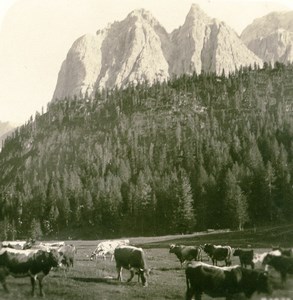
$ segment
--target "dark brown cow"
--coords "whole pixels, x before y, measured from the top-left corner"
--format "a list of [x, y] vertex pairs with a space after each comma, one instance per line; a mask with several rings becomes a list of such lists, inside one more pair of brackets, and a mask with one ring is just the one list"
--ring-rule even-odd
[[286, 282], [287, 274], [293, 274], [293, 259], [292, 257], [280, 256], [276, 256], [269, 254], [267, 254], [263, 260], [263, 265], [269, 265], [273, 267], [274, 269], [280, 273], [281, 277], [282, 284], [284, 284]]
[[257, 270], [245, 269], [239, 266], [227, 267], [219, 267], [213, 266], [200, 262], [189, 263], [186, 269], [186, 281], [187, 287], [186, 296], [186, 300], [191, 300], [194, 295], [196, 300], [201, 300], [202, 294], [206, 294], [213, 298], [224, 297], [228, 300], [233, 299], [233, 297], [240, 294], [244, 294], [249, 299], [255, 292], [271, 294], [271, 289], [268, 280], [267, 272]]
[[212, 259], [213, 265], [217, 265], [217, 261], [225, 261], [226, 265], [226, 266], [230, 266], [231, 264], [232, 248], [229, 246], [221, 246], [209, 244], [205, 244], [203, 247], [204, 252], [206, 252], [210, 257]]
[[245, 267], [246, 268], [249, 264], [251, 267], [251, 269], [254, 269], [254, 264], [253, 260], [254, 256], [254, 251], [252, 249], [250, 250], [235, 249], [233, 256], [238, 256], [240, 261], [241, 267]]
[[43, 278], [49, 273], [52, 267], [57, 267], [59, 263], [60, 256], [56, 250], [46, 251], [38, 249], [32, 250], [19, 250], [7, 248], [0, 249], [0, 280], [2, 284], [5, 291], [8, 292], [8, 290], [6, 282], [6, 278], [9, 274], [15, 277], [23, 277], [30, 276], [31, 280], [32, 290], [32, 295], [34, 295], [35, 287], [35, 282], [37, 278], [39, 282], [40, 295], [43, 296], [42, 283]]

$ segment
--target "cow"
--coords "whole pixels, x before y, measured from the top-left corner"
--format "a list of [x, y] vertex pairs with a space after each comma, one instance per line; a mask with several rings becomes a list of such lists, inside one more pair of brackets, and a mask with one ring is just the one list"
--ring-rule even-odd
[[70, 266], [73, 267], [74, 265], [76, 250], [75, 246], [71, 244], [69, 245], [67, 244], [63, 246], [58, 248], [58, 252], [61, 257], [61, 264], [65, 266], [67, 270], [68, 270]]
[[182, 264], [186, 261], [197, 260], [201, 260], [201, 249], [200, 247], [192, 246], [188, 246], [172, 244], [170, 246], [169, 253], [173, 253], [176, 255], [180, 262], [182, 268]]
[[273, 252], [274, 250], [278, 250], [282, 253], [280, 254], [284, 256], [291, 257], [292, 255], [292, 249], [290, 248], [284, 249], [286, 248], [282, 248], [279, 246], [275, 246], [277, 247], [272, 247]]
[[230, 266], [231, 264], [232, 248], [229, 246], [222, 246], [209, 244], [205, 244], [203, 247], [204, 252], [208, 254], [208, 256], [212, 259], [213, 265], [217, 265], [217, 261], [225, 261], [226, 265], [226, 266]]
[[264, 258], [262, 264], [272, 266], [276, 271], [280, 273], [282, 285], [286, 282], [287, 274], [293, 274], [293, 258], [284, 256], [276, 256], [271, 254], [267, 254]]
[[122, 245], [129, 245], [129, 240], [127, 239], [123, 239], [125, 240], [112, 240], [104, 241], [99, 243], [96, 248], [92, 253], [90, 257], [90, 260], [97, 259], [98, 255], [99, 256], [103, 257], [104, 260], [106, 260], [106, 256], [108, 253], [111, 257], [111, 261], [113, 261], [114, 257], [114, 251], [117, 246]]
[[114, 251], [114, 255], [116, 263], [116, 267], [118, 275], [118, 280], [122, 282], [122, 269], [124, 268], [130, 270], [131, 275], [127, 282], [130, 282], [136, 273], [141, 278], [142, 284], [145, 288], [148, 284], [147, 281], [146, 276], [148, 276], [149, 272], [146, 265], [145, 256], [143, 249], [132, 246], [126, 245], [121, 245], [116, 247]]
[[54, 242], [50, 243], [46, 242], [41, 242], [37, 245], [35, 246], [40, 247], [46, 247], [50, 249], [57, 249], [63, 246], [65, 246], [65, 242], [63, 241], [59, 242]]
[[238, 256], [240, 261], [241, 267], [242, 267], [246, 268], [249, 264], [251, 267], [251, 269], [254, 269], [253, 256], [254, 258], [254, 252], [251, 248], [251, 250], [244, 250], [237, 248], [239, 249], [235, 249], [233, 256]]
[[37, 278], [39, 282], [40, 297], [44, 295], [42, 284], [43, 279], [50, 271], [52, 267], [57, 267], [60, 260], [60, 256], [56, 250], [46, 251], [38, 249], [20, 250], [13, 249], [7, 248], [2, 248], [0, 251], [0, 280], [2, 284], [5, 291], [9, 293], [6, 282], [6, 278], [9, 274], [15, 277], [24, 277], [29, 276], [31, 280], [32, 290], [32, 296], [34, 296], [35, 290], [35, 284]]
[[275, 251], [265, 252], [260, 254], [258, 253], [254, 254], [253, 260], [252, 261], [254, 265], [255, 265], [259, 263], [262, 265], [263, 263], [264, 258], [269, 254], [275, 256], [280, 256], [282, 255], [280, 251], [281, 250], [273, 250]]
[[29, 243], [26, 241], [3, 241], [2, 243], [2, 247], [5, 248], [9, 248], [21, 250], [25, 249], [27, 244]]
[[255, 292], [262, 293], [271, 294], [271, 288], [268, 279], [268, 275], [266, 271], [246, 269], [239, 266], [221, 267], [214, 266], [201, 262], [194, 262], [188, 264], [185, 271], [187, 288], [186, 295], [186, 300], [191, 300], [194, 295], [196, 300], [201, 300], [203, 292], [213, 298], [224, 297], [228, 300], [233, 299], [234, 296], [238, 294], [244, 294], [249, 299]]

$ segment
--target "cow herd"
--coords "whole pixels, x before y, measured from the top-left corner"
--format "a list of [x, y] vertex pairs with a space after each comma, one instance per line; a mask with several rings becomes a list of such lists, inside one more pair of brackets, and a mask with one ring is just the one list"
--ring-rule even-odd
[[[293, 274], [293, 259], [291, 249], [278, 248], [266, 253], [258, 254], [251, 249], [247, 250], [225, 246], [206, 244], [198, 246], [189, 246], [170, 244], [169, 253], [175, 254], [179, 261], [181, 268], [185, 269], [186, 285], [186, 299], [190, 300], [194, 298], [198, 300], [205, 294], [213, 298], [223, 297], [229, 300], [240, 294], [249, 299], [255, 292], [260, 293], [271, 294], [272, 290], [269, 278], [270, 266], [280, 273], [282, 286], [286, 283], [287, 274]], [[74, 245], [61, 242], [56, 243], [16, 242], [3, 242], [0, 251], [0, 281], [5, 291], [8, 292], [6, 281], [7, 276], [21, 277], [28, 276], [31, 280], [32, 295], [34, 295], [36, 281], [38, 281], [40, 294], [43, 297], [43, 278], [54, 268], [63, 267], [67, 270], [74, 265], [75, 255], [77, 251]], [[115, 258], [117, 273], [117, 280], [123, 281], [122, 272], [123, 268], [130, 271], [129, 283], [136, 274], [144, 287], [148, 285], [147, 279], [150, 270], [147, 266], [145, 253], [143, 249], [130, 245], [129, 240], [110, 240], [99, 243], [95, 249], [88, 257], [92, 260], [101, 259], [106, 260], [108, 256], [112, 262]], [[232, 265], [232, 257], [239, 257], [239, 265]]]

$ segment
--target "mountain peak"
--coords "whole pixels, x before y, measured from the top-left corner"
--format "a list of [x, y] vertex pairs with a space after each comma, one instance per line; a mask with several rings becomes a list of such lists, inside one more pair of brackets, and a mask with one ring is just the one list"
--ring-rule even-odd
[[198, 4], [192, 4], [190, 9], [188, 13], [186, 18], [185, 23], [195, 22], [199, 22], [200, 21], [205, 23], [209, 21], [210, 21], [210, 19], [204, 11], [200, 8]]
[[151, 13], [151, 12], [145, 9], [141, 8], [140, 9], [136, 9], [131, 12], [127, 17], [127, 19], [131, 18], [135, 18], [141, 20], [146, 21], [151, 24], [154, 25], [159, 23], [154, 17]]
[[125, 86], [130, 83], [136, 83], [146, 81], [150, 82], [167, 80], [171, 76], [204, 71], [221, 73], [224, 68], [227, 73], [234, 71], [241, 65], [247, 65], [261, 62], [258, 58], [250, 52], [235, 33], [220, 22], [210, 18], [202, 11], [198, 5], [193, 4], [188, 13], [184, 24], [170, 34], [164, 29], [148, 10], [138, 9], [131, 11], [124, 20], [112, 24], [105, 29], [98, 31], [96, 37], [87, 36], [74, 43], [65, 60], [58, 75], [58, 80], [53, 99], [61, 99], [78, 95], [92, 95], [96, 89], [117, 87]]

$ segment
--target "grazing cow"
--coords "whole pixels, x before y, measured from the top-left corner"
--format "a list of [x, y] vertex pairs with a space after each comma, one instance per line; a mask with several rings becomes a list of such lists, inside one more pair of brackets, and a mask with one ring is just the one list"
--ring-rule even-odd
[[171, 243], [169, 253], [173, 253], [176, 255], [180, 262], [182, 267], [183, 262], [187, 261], [196, 260], [201, 260], [201, 249], [200, 247], [192, 246], [188, 246], [172, 244]]
[[187, 291], [186, 292], [186, 300], [191, 300], [194, 295], [196, 300], [200, 300], [203, 292], [213, 298], [222, 297], [226, 297], [226, 300], [232, 299], [234, 295], [244, 293], [247, 298], [250, 298], [254, 292], [271, 294], [271, 289], [269, 285], [267, 272], [257, 270], [245, 269], [239, 266], [227, 267], [222, 267], [213, 266], [200, 262], [195, 262], [188, 265], [185, 272], [186, 276]]
[[116, 263], [116, 267], [118, 274], [118, 280], [122, 281], [122, 269], [124, 268], [130, 270], [131, 275], [127, 282], [131, 281], [135, 274], [139, 274], [138, 275], [141, 279], [143, 286], [148, 286], [146, 276], [148, 276], [149, 271], [146, 266], [145, 255], [143, 249], [132, 246], [125, 245], [121, 245], [115, 248], [114, 255]]
[[6, 278], [9, 274], [15, 277], [23, 277], [30, 276], [31, 280], [32, 290], [32, 295], [34, 295], [35, 289], [35, 282], [37, 278], [39, 282], [40, 295], [43, 296], [42, 283], [43, 278], [48, 274], [52, 267], [58, 267], [60, 257], [56, 250], [48, 251], [40, 250], [36, 249], [32, 250], [19, 250], [6, 248], [0, 249], [0, 280], [2, 284], [5, 291], [8, 292], [8, 289], [6, 283]]
[[70, 266], [72, 267], [74, 266], [74, 262], [75, 258], [76, 250], [75, 246], [71, 244], [72, 245], [65, 245], [59, 248], [58, 251], [58, 252], [61, 257], [61, 264], [65, 266], [67, 270], [68, 270]]
[[117, 246], [124, 245], [129, 245], [129, 240], [127, 239], [123, 240], [112, 240], [104, 241], [99, 243], [96, 248], [92, 253], [90, 257], [90, 260], [97, 259], [98, 256], [102, 256], [104, 260], [106, 260], [106, 256], [107, 254], [111, 255], [111, 261], [113, 261], [114, 255], [114, 251]]
[[253, 268], [254, 270], [253, 256], [254, 258], [254, 252], [253, 250], [249, 250], [235, 249], [233, 256], [238, 256], [240, 261], [241, 267], [245, 267], [246, 269], [247, 265], [250, 265], [252, 270]]
[[39, 247], [37, 246], [42, 247], [40, 246], [45, 247], [46, 247], [50, 249], [57, 249], [63, 246], [65, 246], [65, 242], [63, 241], [61, 242], [54, 242], [52, 243], [42, 242], [39, 244], [35, 246]]
[[218, 246], [210, 244], [205, 244], [203, 247], [204, 252], [206, 252], [212, 260], [213, 264], [213, 265], [217, 265], [217, 261], [225, 261], [226, 265], [226, 266], [230, 266], [231, 264], [232, 248], [229, 246]]
[[287, 274], [293, 274], [293, 258], [289, 257], [281, 256], [276, 256], [271, 254], [267, 254], [263, 260], [263, 265], [269, 265], [273, 267], [274, 269], [280, 273], [281, 277], [282, 284], [284, 284], [286, 282]]
[[2, 243], [2, 247], [5, 248], [9, 248], [21, 250], [25, 249], [27, 244], [27, 241], [3, 241]]

